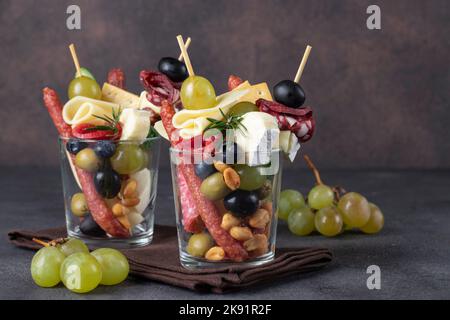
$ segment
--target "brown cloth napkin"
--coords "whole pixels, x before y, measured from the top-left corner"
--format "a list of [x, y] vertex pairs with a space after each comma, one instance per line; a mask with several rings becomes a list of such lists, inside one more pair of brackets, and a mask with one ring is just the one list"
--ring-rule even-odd
[[[179, 259], [177, 235], [175, 227], [156, 225], [155, 230], [155, 236], [151, 245], [141, 248], [121, 250], [129, 259], [131, 274], [135, 276], [197, 291], [220, 293], [242, 289], [256, 284], [272, 282], [276, 279], [292, 275], [314, 271], [324, 267], [332, 261], [332, 254], [328, 249], [320, 248], [301, 248], [289, 249], [285, 248], [277, 249], [276, 258], [271, 262], [261, 266], [253, 267], [244, 266], [238, 264], [226, 267], [220, 267], [212, 269], [188, 270], [180, 265]], [[41, 247], [32, 241], [33, 237], [45, 240], [56, 239], [67, 235], [64, 227], [36, 231], [24, 230], [13, 230], [8, 233], [10, 242], [19, 247], [36, 250]]]

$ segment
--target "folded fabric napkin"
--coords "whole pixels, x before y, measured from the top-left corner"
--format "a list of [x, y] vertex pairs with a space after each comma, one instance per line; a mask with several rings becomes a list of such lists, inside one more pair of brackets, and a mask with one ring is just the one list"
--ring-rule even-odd
[[[121, 250], [127, 257], [130, 265], [131, 274], [135, 276], [197, 291], [221, 293], [242, 289], [257, 284], [271, 282], [282, 277], [314, 271], [324, 267], [332, 261], [332, 254], [328, 249], [320, 248], [278, 248], [275, 259], [271, 262], [260, 266], [250, 267], [237, 264], [225, 267], [218, 267], [213, 269], [187, 270], [180, 265], [179, 259], [177, 235], [175, 227], [156, 225], [155, 230], [155, 236], [151, 245], [141, 248]], [[67, 236], [65, 227], [55, 228], [35, 231], [23, 230], [14, 230], [8, 233], [10, 242], [19, 247], [36, 250], [41, 247], [31, 240], [37, 238], [46, 241]]]

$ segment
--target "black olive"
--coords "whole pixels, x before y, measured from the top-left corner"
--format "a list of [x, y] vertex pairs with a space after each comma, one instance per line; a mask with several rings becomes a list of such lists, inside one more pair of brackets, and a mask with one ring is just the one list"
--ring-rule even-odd
[[100, 237], [106, 235], [105, 231], [98, 225], [92, 217], [91, 215], [86, 215], [82, 221], [79, 226], [81, 232], [87, 235]]
[[258, 193], [253, 191], [247, 191], [237, 189], [239, 190], [234, 191], [226, 196], [223, 201], [224, 203], [224, 207], [228, 210], [240, 217], [244, 217], [248, 216], [252, 214], [258, 209], [259, 201]]
[[164, 74], [171, 80], [174, 82], [181, 82], [185, 80], [189, 76], [188, 71], [184, 62], [179, 61], [179, 60], [172, 57], [164, 57], [159, 61], [158, 68], [159, 71]]
[[274, 86], [273, 92], [275, 100], [280, 103], [286, 106], [293, 108], [298, 108], [302, 106], [305, 100], [305, 95], [304, 91], [300, 85], [295, 82], [291, 80], [283, 80]]
[[121, 180], [119, 175], [113, 170], [109, 168], [104, 168], [94, 174], [94, 184], [98, 193], [102, 196], [106, 198], [113, 198], [120, 192], [121, 186]]

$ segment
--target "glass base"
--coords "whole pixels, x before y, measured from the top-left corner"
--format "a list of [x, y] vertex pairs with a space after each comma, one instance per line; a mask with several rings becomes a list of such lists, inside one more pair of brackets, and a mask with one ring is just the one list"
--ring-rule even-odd
[[274, 252], [269, 252], [263, 255], [256, 258], [250, 259], [243, 262], [233, 262], [228, 260], [222, 261], [213, 262], [206, 260], [203, 258], [197, 258], [192, 256], [187, 253], [180, 251], [180, 262], [183, 267], [190, 270], [201, 269], [207, 269], [228, 267], [235, 266], [247, 266], [251, 267], [263, 265], [270, 262], [274, 260], [275, 254]]
[[115, 238], [95, 237], [89, 236], [82, 233], [78, 229], [74, 231], [68, 229], [68, 236], [70, 237], [79, 239], [86, 243], [87, 246], [91, 249], [108, 247], [106, 248], [126, 249], [147, 246], [152, 242], [153, 238], [153, 229], [146, 232], [139, 233], [138, 235], [123, 239], [119, 238]]

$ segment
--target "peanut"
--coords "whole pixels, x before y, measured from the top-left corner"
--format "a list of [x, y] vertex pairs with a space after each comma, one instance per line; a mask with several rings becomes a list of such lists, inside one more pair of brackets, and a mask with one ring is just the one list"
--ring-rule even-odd
[[260, 229], [265, 227], [270, 220], [270, 216], [269, 212], [266, 209], [260, 208], [249, 218], [249, 224], [251, 227]]
[[122, 216], [124, 214], [123, 211], [123, 207], [121, 203], [115, 203], [112, 207], [111, 209], [113, 213], [114, 216], [117, 217]]
[[266, 201], [262, 203], [261, 208], [262, 208], [268, 211], [270, 215], [272, 212], [272, 201]]
[[138, 198], [123, 198], [121, 202], [123, 206], [128, 207], [133, 207], [140, 203], [140, 199]]
[[240, 177], [238, 173], [232, 168], [230, 167], [231, 168], [227, 168], [223, 171], [223, 175], [225, 183], [230, 190], [235, 190], [239, 188], [240, 184]]
[[253, 234], [249, 227], [243, 227], [235, 226], [230, 229], [230, 235], [235, 239], [239, 241], [246, 241], [252, 238], [253, 236]]
[[224, 260], [225, 254], [224, 250], [220, 247], [219, 246], [215, 246], [211, 248], [206, 252], [205, 257], [207, 260], [216, 261]]
[[222, 220], [221, 227], [227, 231], [231, 229], [232, 227], [239, 226], [241, 222], [240, 219], [237, 218], [230, 213], [228, 212], [223, 215]]
[[257, 250], [262, 251], [267, 251], [268, 241], [266, 235], [262, 234], [256, 234], [254, 237], [244, 242], [244, 248], [248, 251], [253, 251]]
[[222, 173], [226, 170], [225, 169], [229, 168], [231, 167], [226, 164], [220, 161], [214, 161], [213, 163], [216, 170]]
[[129, 179], [126, 183], [123, 190], [123, 197], [126, 198], [135, 198], [136, 196], [137, 185], [137, 181], [133, 179]]

